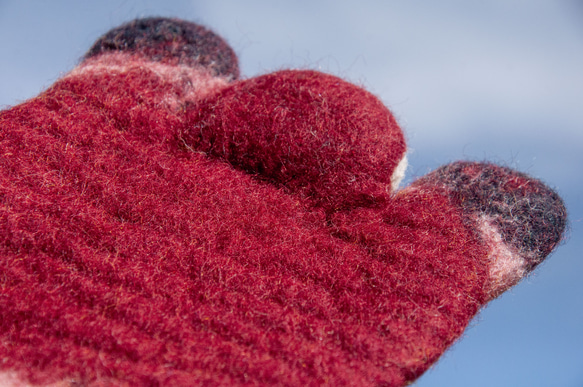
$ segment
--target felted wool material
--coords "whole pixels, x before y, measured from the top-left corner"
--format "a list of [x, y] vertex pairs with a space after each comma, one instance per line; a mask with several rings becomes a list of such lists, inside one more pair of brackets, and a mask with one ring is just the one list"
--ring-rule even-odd
[[393, 172], [406, 151], [403, 134], [388, 109], [374, 96], [358, 87], [342, 81], [336, 77], [312, 71], [288, 71], [273, 73], [230, 85], [202, 103], [181, 135], [185, 145], [219, 159], [225, 160], [235, 167], [279, 187], [285, 187], [287, 192], [311, 199], [315, 204], [330, 210], [371, 205], [390, 194], [390, 185]]
[[184, 21], [157, 18], [137, 20], [113, 30], [98, 41], [79, 66], [37, 97], [0, 114], [0, 385], [175, 386], [218, 385], [310, 385], [403, 386], [419, 377], [459, 336], [481, 307], [535, 268], [561, 240], [567, 216], [560, 197], [541, 182], [512, 170], [485, 163], [457, 162], [429, 174], [398, 193], [392, 189], [406, 150], [403, 134], [388, 109], [373, 95], [336, 77], [312, 71], [282, 71], [239, 81], [236, 57], [223, 40], [206, 29]]
[[131, 52], [144, 56], [153, 61], [197, 67], [202, 66], [214, 76], [221, 76], [235, 79], [239, 77], [238, 61], [235, 53], [222, 38], [200, 25], [176, 19], [154, 18], [137, 19], [110, 31], [97, 40], [84, 57], [86, 59], [110, 52]]

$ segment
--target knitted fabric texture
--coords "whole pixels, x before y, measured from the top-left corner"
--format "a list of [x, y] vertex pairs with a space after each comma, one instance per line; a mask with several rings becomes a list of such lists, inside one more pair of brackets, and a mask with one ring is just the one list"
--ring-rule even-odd
[[[426, 176], [399, 193], [391, 192], [391, 177], [405, 153], [404, 137], [392, 115], [375, 96], [338, 78], [312, 71], [283, 71], [237, 82], [236, 58], [224, 41], [204, 28], [180, 20], [147, 19], [130, 22], [102, 37], [77, 68], [37, 97], [0, 113], [0, 383], [11, 385], [168, 386], [219, 385], [313, 385], [402, 386], [418, 378], [458, 337], [483, 304], [510, 285], [492, 278], [504, 274], [520, 278], [542, 260], [561, 239], [566, 215], [559, 197], [535, 179], [487, 164], [455, 164]], [[505, 246], [530, 257], [525, 272], [512, 265], [493, 271], [495, 253]], [[536, 197], [533, 212], [521, 202]], [[497, 227], [482, 228], [484, 216]]]
[[234, 83], [200, 105], [181, 136], [186, 146], [226, 161], [235, 167], [279, 187], [285, 187], [287, 192], [311, 199], [315, 204], [330, 210], [371, 205], [383, 200], [390, 194], [390, 182], [392, 174], [406, 149], [403, 135], [391, 113], [371, 94], [336, 77], [311, 71], [292, 71], [288, 70], [265, 75], [243, 82]]
[[238, 61], [235, 53], [222, 38], [202, 26], [181, 20], [160, 18], [147, 18], [135, 20], [112, 30], [98, 39], [85, 56], [85, 60], [107, 52], [135, 52], [147, 57], [151, 60], [156, 61], [193, 66], [203, 66], [215, 76], [225, 76], [235, 80], [239, 76]]

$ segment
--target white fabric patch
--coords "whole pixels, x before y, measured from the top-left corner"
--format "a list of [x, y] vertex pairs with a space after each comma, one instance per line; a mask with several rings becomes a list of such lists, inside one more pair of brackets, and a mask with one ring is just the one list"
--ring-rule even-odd
[[80, 385], [73, 379], [69, 379], [58, 381], [54, 383], [43, 385], [34, 385], [24, 382], [18, 378], [15, 372], [9, 371], [4, 372], [0, 372], [0, 387], [69, 387], [75, 385]]
[[109, 74], [116, 73], [121, 74], [138, 69], [147, 69], [165, 81], [173, 84], [183, 90], [184, 94], [179, 98], [175, 95], [167, 95], [164, 100], [159, 102], [167, 104], [170, 108], [177, 108], [186, 101], [193, 102], [202, 99], [212, 92], [225, 87], [228, 83], [227, 77], [213, 77], [209, 71], [203, 67], [191, 67], [183, 65], [171, 65], [152, 61], [138, 55], [133, 55], [120, 52], [113, 52], [100, 55], [94, 58], [90, 58], [74, 69], [64, 77], [73, 77], [82, 76], [88, 73], [93, 74], [107, 73]]
[[509, 246], [503, 241], [500, 233], [492, 221], [485, 216], [481, 216], [478, 220], [477, 223], [481, 232], [481, 235], [489, 249], [488, 261], [490, 262], [489, 267], [489, 281], [486, 290], [492, 300], [508, 289], [516, 284], [527, 274], [526, 265], [526, 259], [517, 251]]
[[25, 386], [25, 384], [21, 383], [18, 378], [17, 378], [13, 372], [4, 372], [0, 373], [0, 387], [8, 387]]
[[406, 154], [405, 153], [403, 157], [400, 161], [394, 171], [391, 177], [391, 188], [392, 192], [395, 192], [398, 188], [401, 182], [405, 175], [407, 167], [408, 167], [408, 159]]

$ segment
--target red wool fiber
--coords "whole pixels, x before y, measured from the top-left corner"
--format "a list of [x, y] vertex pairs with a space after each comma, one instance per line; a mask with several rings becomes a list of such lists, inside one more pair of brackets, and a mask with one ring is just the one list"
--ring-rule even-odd
[[[0, 383], [43, 385], [133, 386], [262, 385], [402, 386], [420, 376], [460, 335], [488, 298], [490, 248], [475, 225], [475, 214], [485, 212], [485, 207], [460, 205], [460, 193], [432, 176], [397, 194], [390, 193], [390, 177], [405, 151], [403, 136], [391, 113], [371, 94], [335, 77], [311, 71], [285, 71], [227, 83], [238, 71], [231, 55], [212, 52], [225, 47], [217, 43], [207, 56], [229, 59], [228, 65], [157, 60], [157, 45], [143, 50], [93, 50], [80, 67], [35, 98], [0, 114]], [[200, 31], [166, 19], [148, 19], [139, 25], [139, 42], [148, 41], [149, 27], [162, 36]], [[102, 44], [132, 36], [120, 30]]]
[[290, 193], [300, 193], [328, 209], [336, 209], [371, 204], [387, 195], [392, 173], [405, 152], [405, 142], [402, 132], [388, 109], [374, 96], [362, 89], [332, 76], [310, 71], [292, 71], [288, 70], [265, 75], [243, 82], [237, 82], [222, 90], [199, 107], [182, 137], [188, 146], [225, 160], [237, 168], [256, 175], [278, 186], [286, 187]]

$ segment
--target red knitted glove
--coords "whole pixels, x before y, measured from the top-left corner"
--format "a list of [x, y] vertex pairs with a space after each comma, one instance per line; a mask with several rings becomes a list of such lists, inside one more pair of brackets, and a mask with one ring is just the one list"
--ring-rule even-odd
[[373, 385], [402, 386], [417, 378], [457, 339], [481, 306], [521, 279], [545, 258], [560, 241], [567, 217], [561, 199], [542, 183], [520, 173], [490, 164], [459, 162], [441, 168], [400, 191], [395, 190], [406, 166], [404, 137], [390, 112], [373, 95], [336, 77], [310, 71], [284, 71], [239, 81], [236, 56], [222, 39], [200, 26], [177, 20], [143, 18], [111, 31], [97, 42], [78, 67], [37, 97], [0, 114], [0, 385], [179, 386], [208, 385]]

